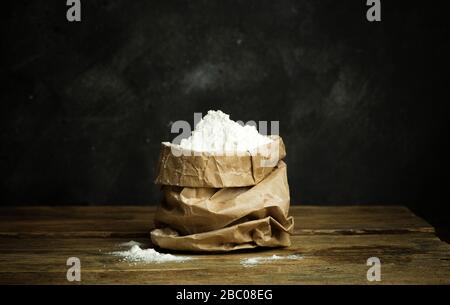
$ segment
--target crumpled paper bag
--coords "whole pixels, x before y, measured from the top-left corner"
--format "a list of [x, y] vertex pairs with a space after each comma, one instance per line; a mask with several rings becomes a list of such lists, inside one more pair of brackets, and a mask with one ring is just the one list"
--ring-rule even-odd
[[196, 251], [227, 251], [254, 248], [259, 246], [264, 247], [290, 246], [290, 237], [294, 224], [293, 217], [288, 217], [288, 212], [290, 203], [289, 188], [287, 180], [287, 167], [283, 161], [279, 161], [277, 165], [264, 180], [253, 186], [232, 188], [197, 188], [170, 186], [162, 186], [165, 198], [162, 204], [158, 207], [155, 217], [156, 228], [151, 233], [152, 242], [159, 247], [173, 250]]
[[270, 143], [259, 147], [257, 152], [248, 151], [237, 155], [228, 156], [205, 152], [197, 153], [194, 156], [192, 151], [183, 149], [165, 142], [162, 143], [155, 182], [156, 184], [189, 187], [206, 187], [217, 188], [249, 186], [257, 184], [265, 178], [273, 169], [277, 164], [279, 160], [283, 159], [286, 155], [285, 146], [280, 136], [270, 136], [274, 140]]

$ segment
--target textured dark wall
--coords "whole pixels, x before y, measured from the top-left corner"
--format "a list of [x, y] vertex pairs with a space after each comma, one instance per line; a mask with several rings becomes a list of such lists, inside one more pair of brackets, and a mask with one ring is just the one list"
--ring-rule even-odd
[[181, 119], [193, 121], [193, 112], [221, 109], [237, 120], [278, 120], [288, 153], [287, 159], [292, 202], [316, 204], [405, 204], [422, 211], [442, 211], [447, 203], [442, 199], [446, 192], [441, 179], [448, 174], [447, 149], [441, 146], [447, 142], [447, 100], [442, 94], [448, 88], [446, 58], [450, 52], [445, 12], [437, 2], [382, 1], [382, 23], [368, 23], [365, 18], [365, 0], [341, 1], [334, 0], [270, 1], [82, 1], [82, 22], [67, 23], [65, 1], [16, 1], [11, 1], [2, 18], [2, 42], [1, 105], [2, 109], [1, 188], [2, 204], [149, 204], [159, 201], [159, 189], [152, 184], [160, 141], [172, 139], [169, 123]]

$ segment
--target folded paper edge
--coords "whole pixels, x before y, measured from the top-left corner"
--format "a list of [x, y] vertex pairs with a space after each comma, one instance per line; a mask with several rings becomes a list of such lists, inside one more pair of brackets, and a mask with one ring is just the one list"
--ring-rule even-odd
[[[211, 187], [215, 188], [234, 187], [242, 187], [256, 185], [267, 176], [268, 176], [279, 161], [286, 157], [286, 151], [284, 143], [280, 136], [269, 136], [275, 140], [267, 145], [273, 145], [274, 142], [278, 144], [278, 157], [274, 165], [265, 169], [267, 167], [262, 167], [256, 163], [261, 161], [261, 155], [253, 155], [249, 152], [243, 156], [234, 156], [234, 158], [240, 158], [242, 162], [249, 162], [248, 167], [252, 169], [246, 173], [244, 171], [241, 176], [234, 177], [231, 182], [230, 179], [224, 181], [223, 177], [219, 175], [218, 181], [207, 181], [198, 177], [190, 177], [190, 184], [183, 180], [183, 174], [177, 175], [173, 174], [170, 169], [166, 168], [169, 158], [184, 158], [183, 161], [191, 158], [202, 157], [205, 159], [219, 157], [209, 153], [202, 153], [196, 156], [174, 156], [171, 151], [172, 147], [165, 142], [161, 143], [161, 148], [158, 163], [156, 169], [156, 177], [153, 183], [160, 185], [169, 185], [185, 187]], [[206, 171], [206, 166], [201, 170]], [[181, 151], [180, 148], [175, 148], [177, 149]]]

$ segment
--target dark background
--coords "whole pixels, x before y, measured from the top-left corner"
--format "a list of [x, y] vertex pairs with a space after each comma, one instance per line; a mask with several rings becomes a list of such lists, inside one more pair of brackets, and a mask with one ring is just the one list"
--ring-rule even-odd
[[447, 201], [448, 151], [447, 145], [449, 28], [443, 2], [382, 1], [382, 22], [369, 23], [366, 19], [366, 0], [230, 1], [162, 1], [96, 0], [82, 1], [82, 22], [70, 24], [66, 19], [66, 1], [14, 1], [8, 3], [2, 13], [1, 96], [1, 205], [156, 204], [160, 198], [159, 188], [153, 185], [154, 171], [161, 141], [171, 140], [170, 123], [177, 120], [193, 121], [193, 113], [217, 108], [231, 114], [233, 120], [280, 120], [280, 135], [286, 143], [289, 180], [293, 204], [405, 204], [437, 226], [448, 223], [450, 214]]

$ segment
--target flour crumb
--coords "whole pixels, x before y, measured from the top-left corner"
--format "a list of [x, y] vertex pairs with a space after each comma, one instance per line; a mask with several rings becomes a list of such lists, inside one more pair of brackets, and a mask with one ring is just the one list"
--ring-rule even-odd
[[302, 259], [303, 257], [299, 255], [291, 255], [285, 256], [271, 255], [273, 256], [265, 257], [256, 257], [244, 259], [242, 259], [240, 263], [245, 267], [249, 267], [268, 262], [278, 260], [295, 260]]
[[219, 110], [209, 110], [207, 114], [199, 121], [192, 132], [190, 138], [182, 139], [179, 146], [184, 149], [201, 152], [214, 152], [218, 153], [233, 152], [244, 152], [253, 150], [262, 145], [270, 143], [273, 141], [270, 137], [260, 134], [255, 126], [247, 125], [242, 126], [237, 122], [231, 120], [229, 115]]
[[126, 251], [119, 251], [113, 252], [110, 254], [121, 257], [123, 261], [132, 262], [158, 263], [173, 262], [182, 262], [193, 259], [192, 257], [182, 256], [176, 256], [176, 255], [160, 253], [155, 250], [151, 248], [147, 249], [142, 249], [139, 245], [135, 244], [136, 245], [132, 245], [130, 249]]
[[131, 240], [132, 241], [126, 242], [119, 244], [119, 246], [126, 247], [132, 247], [136, 245], [138, 246], [142, 246], [142, 243]]

